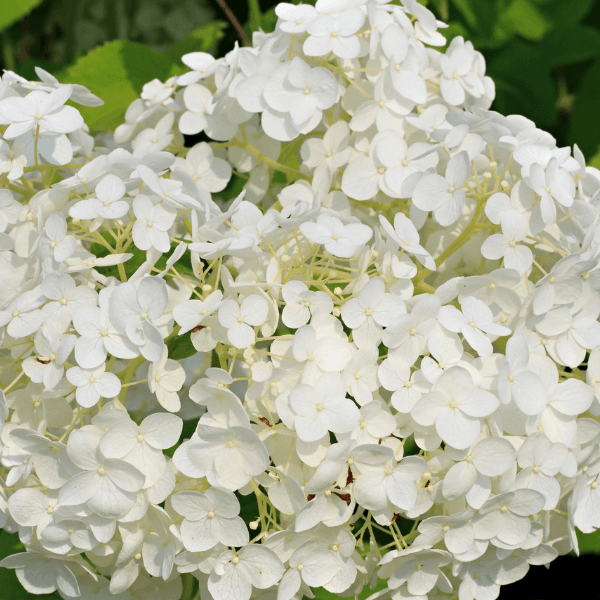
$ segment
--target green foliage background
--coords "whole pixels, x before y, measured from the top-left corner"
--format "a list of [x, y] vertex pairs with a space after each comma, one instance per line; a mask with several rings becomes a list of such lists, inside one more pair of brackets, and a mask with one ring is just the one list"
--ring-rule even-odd
[[[65, 82], [82, 83], [104, 100], [104, 106], [97, 108], [79, 107], [93, 134], [113, 129], [120, 123], [130, 102], [138, 97], [144, 83], [154, 78], [164, 79], [187, 70], [179, 59], [183, 53], [201, 50], [219, 56], [230, 50], [235, 42], [243, 43], [215, 0], [0, 0], [0, 66], [35, 80], [34, 66], [41, 66]], [[560, 147], [576, 143], [588, 158], [588, 163], [600, 168], [600, 0], [420, 0], [451, 26], [443, 32], [449, 40], [457, 34], [471, 40], [486, 59], [488, 74], [495, 80], [497, 95], [492, 108], [504, 114], [522, 114], [553, 135]], [[276, 0], [229, 0], [230, 7], [248, 34], [260, 27], [267, 32], [273, 29], [276, 19], [273, 9]], [[30, 597], [19, 584], [13, 571], [2, 569], [0, 573], [1, 598], [24, 600]], [[0, 559], [22, 550], [18, 536], [0, 531]], [[581, 554], [600, 554], [600, 534], [579, 535]], [[546, 578], [561, 578], [559, 558]], [[323, 591], [316, 597], [322, 600], [337, 597]], [[58, 593], [39, 597], [58, 600]], [[500, 596], [506, 598], [512, 591], [509, 586]]]

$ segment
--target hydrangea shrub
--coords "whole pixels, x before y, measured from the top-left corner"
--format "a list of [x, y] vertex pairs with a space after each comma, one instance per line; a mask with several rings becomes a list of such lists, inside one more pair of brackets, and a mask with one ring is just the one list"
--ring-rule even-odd
[[[190, 72], [147, 84], [113, 134], [91, 137], [76, 105], [97, 106], [102, 101], [80, 85], [64, 85], [40, 68], [38, 83], [6, 71], [0, 84], [0, 228], [1, 422], [0, 526], [18, 534], [26, 550], [1, 561], [33, 595], [57, 591], [64, 598], [138, 600], [188, 598], [192, 576], [203, 600], [299, 600], [326, 591], [342, 598], [425, 599], [494, 600], [503, 585], [522, 579], [529, 569], [578, 548], [575, 527], [586, 533], [600, 528], [600, 292], [600, 171], [586, 166], [580, 150], [560, 147], [528, 118], [489, 111], [495, 93], [481, 54], [459, 36], [445, 47], [444, 25], [415, 0], [318, 0], [316, 5], [279, 4], [274, 33], [255, 32], [252, 47], [236, 47], [220, 60], [199, 51], [182, 57]], [[186, 147], [184, 135], [206, 140]]]

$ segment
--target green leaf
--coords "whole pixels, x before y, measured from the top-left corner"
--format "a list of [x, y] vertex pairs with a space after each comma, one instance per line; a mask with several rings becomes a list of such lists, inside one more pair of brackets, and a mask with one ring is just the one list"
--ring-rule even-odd
[[191, 52], [210, 52], [224, 35], [224, 31], [228, 24], [223, 21], [213, 21], [197, 28], [192, 31], [183, 39], [170, 46], [163, 54], [174, 63], [181, 64], [181, 56]]
[[530, 0], [514, 0], [510, 5], [507, 11], [502, 15], [502, 19], [510, 23], [516, 32], [526, 39], [535, 40], [541, 39], [550, 26], [545, 17]]
[[114, 40], [94, 49], [80, 58], [59, 77], [64, 83], [78, 83], [86, 86], [95, 94], [104, 100], [104, 105], [100, 107], [78, 107], [90, 129], [94, 133], [112, 130], [124, 121], [125, 112], [131, 102], [139, 97], [144, 84], [156, 78], [164, 80], [176, 73], [176, 65], [166, 56], [158, 53], [147, 46], [132, 41]]
[[[374, 589], [371, 590], [368, 584], [358, 596], [358, 600], [364, 600], [374, 593], [387, 587], [387, 580], [379, 579]], [[315, 596], [315, 600], [342, 600], [339, 595], [334, 594], [322, 588], [318, 588], [314, 590]], [[354, 600], [355, 596], [347, 599], [350, 600]]]
[[572, 27], [581, 22], [589, 13], [595, 5], [596, 0], [554, 0], [551, 5], [545, 11], [555, 26], [560, 29]]
[[600, 529], [592, 533], [585, 534], [577, 529], [576, 530], [580, 554], [600, 554]]
[[596, 61], [585, 73], [576, 94], [574, 106], [571, 115], [571, 126], [569, 134], [570, 144], [577, 143], [584, 154], [591, 155], [596, 151], [600, 137], [600, 119], [598, 119], [598, 100], [600, 96], [600, 59]]
[[555, 84], [550, 72], [550, 67], [541, 49], [537, 46], [521, 40], [516, 40], [497, 53], [494, 59], [489, 62], [487, 71], [496, 83], [496, 98], [493, 105], [493, 109], [507, 115], [514, 114], [521, 114], [533, 120], [539, 126], [545, 128], [554, 126], [558, 119], [558, 112], [556, 106], [557, 92]]
[[194, 355], [198, 352], [194, 347], [191, 340], [191, 332], [184, 333], [186, 334], [175, 336], [167, 341], [168, 352], [168, 358], [178, 361]]
[[240, 503], [240, 516], [244, 521], [247, 524], [255, 520], [259, 517], [259, 512], [257, 498], [255, 494], [251, 493], [247, 495], [243, 495], [238, 491], [236, 495]]
[[249, 14], [249, 20], [248, 24], [251, 31], [258, 31], [261, 26], [262, 16], [260, 7], [259, 0], [247, 0], [248, 4]]
[[551, 66], [557, 66], [574, 64], [594, 58], [600, 55], [600, 31], [596, 28], [584, 25], [579, 25], [574, 27], [566, 29], [562, 27], [554, 30], [551, 35], [546, 36], [541, 45], [542, 50], [548, 61]]
[[261, 24], [262, 29], [265, 33], [269, 33], [274, 31], [278, 18], [275, 12], [274, 8], [271, 8], [262, 15]]
[[475, 13], [472, 8], [470, 0], [452, 0], [452, 3], [462, 15], [469, 27], [475, 29], [477, 22], [477, 17]]
[[[496, 0], [451, 0], [452, 5], [456, 10], [450, 11], [450, 27], [462, 26], [466, 25], [474, 34], [461, 34], [467, 39], [473, 39], [474, 35], [479, 36], [485, 39], [491, 37], [496, 26], [498, 18]], [[449, 40], [456, 35], [446, 29], [441, 31]]]
[[461, 36], [466, 39], [470, 38], [468, 31], [463, 24], [459, 22], [454, 21], [449, 24], [449, 27], [441, 31], [449, 43], [455, 36]]
[[0, 0], [0, 30], [4, 30], [15, 22], [19, 20], [40, 4], [41, 4], [42, 0]]
[[587, 161], [588, 165], [596, 168], [600, 169], [600, 146], [598, 146], [598, 148], [594, 156], [593, 156]]

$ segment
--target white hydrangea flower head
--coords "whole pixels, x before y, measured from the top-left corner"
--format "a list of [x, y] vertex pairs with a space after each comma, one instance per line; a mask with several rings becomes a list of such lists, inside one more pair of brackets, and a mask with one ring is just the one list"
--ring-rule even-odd
[[[433, 599], [452, 595], [464, 600], [497, 597], [501, 586], [577, 547], [575, 527], [586, 533], [600, 528], [600, 171], [587, 166], [579, 149], [562, 148], [530, 120], [489, 111], [495, 91], [481, 54], [459, 35], [447, 43], [442, 22], [415, 0], [318, 0], [314, 5], [279, 3], [273, 33], [255, 32], [251, 45], [234, 47], [223, 59], [194, 51], [181, 58], [189, 73], [147, 83], [112, 136], [92, 138], [74, 102], [95, 107], [102, 101], [81, 85], [62, 84], [40, 68], [37, 83], [5, 71], [0, 106], [0, 355], [0, 526], [18, 535], [25, 550], [2, 560], [32, 595], [57, 591], [67, 598], [179, 598], [197, 579], [201, 596], [218, 600], [313, 597], [319, 587], [342, 597], [358, 596], [383, 579], [377, 597]], [[201, 134], [204, 141], [191, 145], [185, 136]]]

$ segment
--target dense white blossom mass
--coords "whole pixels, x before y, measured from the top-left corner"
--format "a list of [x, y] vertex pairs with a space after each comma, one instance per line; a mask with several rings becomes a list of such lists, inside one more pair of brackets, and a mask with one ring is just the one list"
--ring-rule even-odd
[[[2, 560], [31, 594], [58, 592], [64, 599], [178, 600], [184, 576], [197, 578], [202, 600], [299, 600], [321, 588], [347, 599], [379, 584], [373, 600], [494, 600], [503, 586], [578, 546], [574, 527], [588, 533], [600, 527], [600, 172], [587, 166], [579, 149], [557, 148], [554, 138], [524, 117], [489, 111], [495, 93], [481, 54], [459, 36], [446, 45], [442, 23], [415, 0], [317, 0], [316, 6], [279, 4], [274, 33], [254, 32], [252, 47], [237, 47], [219, 60], [199, 51], [183, 56], [188, 74], [147, 84], [114, 134], [92, 138], [73, 102], [94, 107], [100, 101], [82, 86], [62, 85], [40, 68], [37, 84], [5, 71], [0, 83], [0, 360], [0, 527], [18, 534], [26, 550]], [[184, 133], [206, 141], [184, 146]]]

